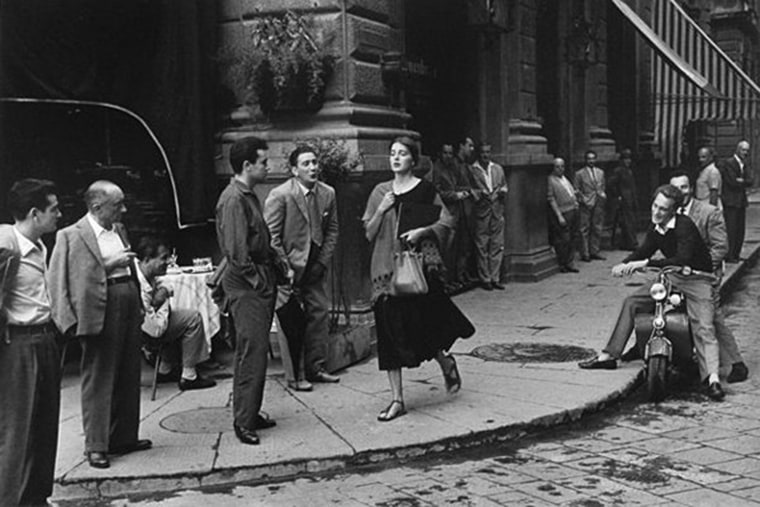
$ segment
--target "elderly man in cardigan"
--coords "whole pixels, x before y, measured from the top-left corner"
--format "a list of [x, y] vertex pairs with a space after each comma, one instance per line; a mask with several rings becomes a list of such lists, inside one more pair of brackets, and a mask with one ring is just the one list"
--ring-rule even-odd
[[547, 187], [547, 198], [549, 206], [549, 225], [550, 237], [554, 246], [561, 273], [576, 273], [580, 271], [574, 267], [575, 248], [579, 235], [579, 207], [575, 189], [568, 179], [564, 176], [565, 170], [565, 161], [561, 158], [554, 158], [552, 173], [548, 176]]

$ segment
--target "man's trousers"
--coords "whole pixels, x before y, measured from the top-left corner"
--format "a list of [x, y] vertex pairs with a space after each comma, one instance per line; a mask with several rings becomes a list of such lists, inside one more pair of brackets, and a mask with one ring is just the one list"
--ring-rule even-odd
[[[197, 310], [171, 308], [166, 332], [161, 338], [161, 342], [170, 343], [179, 341], [181, 349], [181, 363], [183, 367], [191, 368], [209, 358], [209, 347], [206, 338], [201, 315]], [[177, 364], [176, 354], [176, 350], [167, 350], [163, 354], [162, 359], [169, 364]], [[174, 347], [166, 347], [171, 349]]]
[[[682, 291], [686, 297], [687, 302], [686, 306], [692, 332], [702, 380], [710, 374], [719, 372], [719, 346], [715, 335], [714, 314], [713, 286], [707, 280], [687, 279], [678, 275], [671, 275], [671, 281], [675, 287]], [[613, 331], [604, 351], [616, 358], [620, 357], [631, 334], [634, 329], [635, 315], [639, 313], [650, 313], [654, 311], [655, 303], [649, 294], [650, 283], [647, 283], [625, 299]]]
[[236, 334], [236, 339], [233, 387], [233, 401], [234, 423], [239, 427], [250, 430], [256, 430], [256, 418], [261, 408], [268, 360], [269, 338], [275, 303], [274, 275], [271, 269], [262, 267], [260, 271], [266, 275], [258, 288], [253, 288], [246, 280], [230, 277], [223, 279], [223, 287], [228, 299]]
[[724, 206], [723, 212], [726, 225], [726, 229], [728, 240], [728, 252], [726, 256], [726, 260], [737, 260], [739, 259], [745, 236], [746, 214], [746, 207]]
[[43, 504], [52, 492], [59, 430], [60, 380], [59, 350], [55, 340], [56, 332], [52, 323], [47, 331], [36, 333], [16, 332], [9, 330], [9, 344], [0, 339], [0, 398], [4, 407], [0, 411], [0, 506], [10, 506], [32, 504]]
[[549, 228], [550, 236], [557, 258], [558, 264], [562, 267], [572, 267], [575, 254], [575, 246], [578, 242], [579, 234], [579, 213], [577, 209], [573, 209], [562, 214], [566, 222], [565, 226], [561, 226], [553, 210], [549, 210]]
[[482, 282], [499, 282], [501, 277], [501, 267], [504, 250], [504, 228], [505, 222], [504, 215], [500, 216], [490, 211], [486, 216], [482, 217], [478, 216], [475, 217], [475, 235], [474, 239], [476, 255], [478, 279]]
[[[324, 371], [327, 351], [327, 346], [329, 311], [329, 302], [326, 291], [327, 270], [319, 280], [309, 281], [310, 269], [316, 257], [316, 253], [310, 256], [311, 261], [307, 266], [302, 281], [298, 283], [298, 287], [306, 316], [306, 326], [304, 336], [304, 366], [307, 379], [314, 377], [317, 373]], [[318, 247], [312, 244], [312, 251], [318, 252]]]
[[600, 251], [600, 244], [603, 226], [604, 216], [604, 209], [603, 202], [598, 200], [594, 206], [590, 208], [582, 204], [580, 207], [580, 232], [582, 240], [581, 243], [581, 256], [585, 259], [592, 255], [598, 255]]
[[111, 448], [133, 445], [138, 439], [140, 409], [141, 339], [140, 327], [142, 320], [140, 297], [136, 283], [130, 282], [110, 285], [107, 290], [107, 303], [103, 330], [99, 335], [81, 337], [82, 354], [81, 365], [81, 399], [85, 437], [85, 450], [89, 452], [107, 452]]

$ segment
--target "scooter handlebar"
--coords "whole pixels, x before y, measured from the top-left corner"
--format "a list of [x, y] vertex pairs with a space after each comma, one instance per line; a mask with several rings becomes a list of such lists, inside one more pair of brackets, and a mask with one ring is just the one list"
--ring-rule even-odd
[[689, 266], [680, 266], [673, 265], [660, 268], [658, 267], [648, 267], [644, 269], [648, 271], [667, 274], [677, 274], [691, 278], [697, 278], [712, 281], [716, 281], [716, 276], [712, 273], [693, 269]]

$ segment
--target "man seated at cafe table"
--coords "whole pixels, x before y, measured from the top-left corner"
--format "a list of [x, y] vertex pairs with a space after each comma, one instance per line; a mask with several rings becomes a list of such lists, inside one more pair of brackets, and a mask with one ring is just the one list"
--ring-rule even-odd
[[[158, 278], [166, 273], [170, 251], [165, 242], [158, 238], [146, 236], [139, 243], [137, 250], [139, 260], [137, 274], [145, 313], [142, 328], [143, 333], [162, 343], [176, 344], [180, 346], [163, 347], [158, 376], [158, 382], [178, 381], [179, 389], [183, 391], [209, 388], [217, 385], [214, 380], [202, 377], [196, 370], [196, 365], [209, 359], [209, 352], [201, 315], [197, 310], [171, 307], [168, 301], [172, 294], [171, 289], [160, 284]], [[178, 370], [178, 349], [181, 355], [181, 375], [177, 376]]]

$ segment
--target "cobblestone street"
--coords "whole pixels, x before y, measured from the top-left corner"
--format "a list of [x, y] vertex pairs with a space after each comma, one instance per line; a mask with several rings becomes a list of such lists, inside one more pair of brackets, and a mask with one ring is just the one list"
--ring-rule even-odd
[[[622, 403], [570, 425], [528, 436], [501, 446], [392, 465], [329, 476], [307, 478], [267, 485], [240, 485], [218, 490], [190, 491], [142, 500], [138, 498], [114, 500], [107, 505], [153, 506], [229, 506], [242, 505], [284, 506], [357, 505], [384, 506], [471, 505], [475, 506], [558, 505], [596, 506], [607, 505], [678, 505], [735, 506], [760, 504], [760, 363], [760, 354], [754, 345], [760, 324], [760, 270], [757, 266], [740, 281], [735, 298], [727, 303], [728, 316], [751, 370], [750, 380], [732, 386], [733, 394], [720, 404], [688, 389], [678, 392], [659, 405], [646, 403], [640, 391]], [[403, 432], [403, 418], [396, 424]]]

